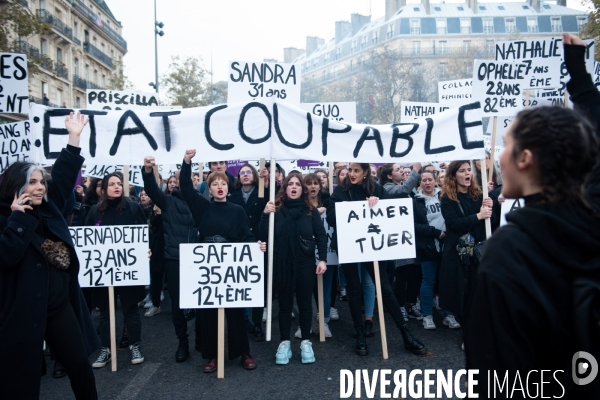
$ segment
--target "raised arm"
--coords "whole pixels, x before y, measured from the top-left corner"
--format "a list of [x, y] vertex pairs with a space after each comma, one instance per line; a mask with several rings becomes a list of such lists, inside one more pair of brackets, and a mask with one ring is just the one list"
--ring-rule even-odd
[[181, 192], [197, 224], [199, 224], [210, 205], [210, 201], [203, 197], [199, 192], [194, 189], [191, 173], [191, 161], [196, 153], [196, 149], [186, 150], [181, 168], [179, 181]]
[[167, 203], [166, 199], [167, 195], [162, 191], [160, 189], [155, 179], [153, 172], [153, 167], [156, 165], [154, 156], [148, 156], [144, 158], [144, 167], [142, 171], [142, 176], [144, 184], [144, 189], [146, 193], [151, 200], [156, 205], [162, 210], [166, 210]]

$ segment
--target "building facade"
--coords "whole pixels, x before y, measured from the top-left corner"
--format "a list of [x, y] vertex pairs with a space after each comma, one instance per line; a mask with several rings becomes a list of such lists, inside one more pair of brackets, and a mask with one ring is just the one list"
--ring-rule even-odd
[[122, 25], [115, 17], [103, 0], [18, 0], [19, 4], [51, 26], [50, 32], [43, 36], [37, 35], [26, 38], [16, 38], [19, 49], [30, 57], [45, 55], [52, 61], [43, 61], [40, 67], [41, 73], [29, 77], [29, 88], [30, 102], [43, 104], [45, 95], [48, 99], [48, 104], [57, 107], [62, 106], [80, 108], [86, 108], [86, 88], [107, 88], [114, 73], [122, 73], [118, 67], [127, 51], [127, 43], [122, 36]]

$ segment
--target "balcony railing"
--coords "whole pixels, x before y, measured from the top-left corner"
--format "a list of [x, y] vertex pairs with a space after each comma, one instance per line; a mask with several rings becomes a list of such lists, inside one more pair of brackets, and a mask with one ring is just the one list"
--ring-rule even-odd
[[55, 65], [55, 70], [57, 75], [63, 78], [68, 80], [68, 70], [64, 65], [62, 62], [56, 62]]
[[99, 86], [77, 75], [73, 75], [73, 85], [83, 90], [90, 89], [102, 89]]
[[19, 3], [19, 4], [25, 8], [28, 8], [29, 6], [28, 1], [26, 0], [20, 0]]
[[[29, 99], [30, 103], [44, 104], [43, 99], [33, 96], [29, 96]], [[49, 101], [46, 105], [50, 107], [59, 108], [60, 106], [54, 103], [50, 102]]]
[[49, 59], [45, 58], [40, 61], [40, 66], [45, 69], [49, 71], [53, 71], [53, 62]]
[[84, 51], [102, 62], [111, 68], [113, 67], [113, 63], [111, 58], [100, 50], [88, 42], [84, 42]]
[[72, 29], [63, 22], [57, 17], [50, 13], [44, 9], [37, 9], [37, 15], [42, 18], [43, 21], [52, 25], [53, 28], [61, 34], [66, 37], [70, 40], [72, 40]]
[[86, 17], [94, 24], [104, 32], [112, 39], [119, 44], [122, 48], [127, 49], [127, 42], [115, 31], [106, 24], [103, 23], [93, 11], [80, 1], [76, 0], [68, 0], [69, 3], [77, 10]]
[[16, 49], [20, 52], [26, 54], [31, 57], [36, 59], [40, 57], [40, 53], [39, 49], [35, 47], [24, 41], [20, 41], [16, 42]]
[[76, 37], [73, 37], [73, 41], [74, 41], [76, 45], [81, 46], [81, 40]]

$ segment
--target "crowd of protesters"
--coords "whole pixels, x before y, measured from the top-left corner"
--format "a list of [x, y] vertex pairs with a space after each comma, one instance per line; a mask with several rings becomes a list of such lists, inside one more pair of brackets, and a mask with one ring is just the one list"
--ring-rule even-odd
[[[43, 341], [53, 351], [55, 377], [69, 376], [76, 398], [97, 398], [92, 368], [102, 368], [110, 361], [108, 292], [106, 288], [80, 289], [77, 281], [79, 266], [67, 226], [89, 226], [150, 224], [150, 286], [117, 287], [124, 319], [121, 346], [130, 350], [132, 364], [143, 363], [141, 307], [148, 319], [160, 313], [165, 283], [171, 302], [171, 317], [178, 343], [174, 361], [183, 363], [190, 356], [187, 321], [195, 317], [195, 348], [206, 360], [203, 372], [217, 371], [217, 309], [184, 310], [179, 307], [179, 243], [259, 242], [262, 252], [267, 250], [270, 213], [275, 217], [273, 295], [277, 300], [280, 344], [275, 355], [275, 364], [287, 364], [293, 356], [291, 341], [295, 294], [299, 325], [294, 336], [299, 339], [302, 364], [317, 361], [311, 343], [312, 325], [317, 311], [325, 317], [325, 337], [333, 337], [331, 321], [340, 319], [335, 301], [347, 301], [354, 328], [356, 355], [368, 356], [367, 338], [373, 337], [374, 289], [375, 270], [372, 262], [327, 265], [328, 240], [323, 220], [332, 228], [331, 249], [338, 252], [335, 206], [340, 201], [367, 201], [370, 207], [385, 199], [406, 198], [413, 202], [416, 258], [380, 261], [381, 301], [400, 332], [389, 332], [390, 339], [401, 337], [406, 350], [418, 356], [427, 353], [425, 330], [437, 329], [433, 311], [439, 311], [443, 327], [462, 330], [468, 368], [487, 370], [569, 369], [572, 353], [583, 350], [598, 356], [600, 335], [593, 318], [600, 302], [600, 233], [600, 164], [597, 159], [600, 121], [600, 96], [584, 66], [582, 42], [576, 37], [565, 35], [565, 61], [572, 78], [567, 87], [576, 109], [543, 107], [522, 111], [506, 132], [504, 152], [493, 164], [488, 151], [485, 160], [459, 160], [446, 163], [373, 164], [335, 162], [333, 170], [285, 171], [277, 163], [275, 198], [269, 198], [269, 166], [259, 171], [247, 163], [234, 174], [227, 172], [227, 161], [210, 162], [207, 176], [192, 172], [191, 162], [197, 150], [186, 150], [179, 174], [156, 181], [153, 169], [157, 161], [151, 156], [144, 158], [143, 186], [124, 194], [122, 174], [115, 173], [73, 185], [84, 160], [79, 155], [79, 134], [87, 122], [81, 115], [66, 117], [69, 142], [54, 165], [52, 180], [46, 180], [44, 170], [30, 163], [14, 163], [3, 175], [0, 184], [0, 354], [3, 359], [21, 359], [19, 363], [0, 363], [0, 377], [14, 377], [12, 385], [0, 385], [0, 398], [32, 398], [39, 395], [39, 376], [45, 368]], [[260, 361], [250, 355], [249, 333], [255, 343], [265, 340], [266, 307], [251, 309], [226, 308], [228, 354], [231, 359], [240, 357], [243, 368], [253, 370]], [[504, 198], [525, 198], [525, 207], [506, 216], [507, 226], [500, 229], [500, 208]], [[585, 398], [590, 393], [598, 393], [598, 383], [585, 387], [562, 382], [562, 389], [575, 398]], [[314, 310], [317, 276], [323, 274], [324, 310]], [[423, 332], [408, 329], [408, 319], [422, 321]], [[94, 327], [90, 313], [99, 310], [99, 325]], [[257, 195], [261, 178], [266, 187], [264, 198]], [[486, 220], [495, 232], [491, 239], [486, 236]], [[96, 361], [90, 364], [87, 357], [99, 348]]]

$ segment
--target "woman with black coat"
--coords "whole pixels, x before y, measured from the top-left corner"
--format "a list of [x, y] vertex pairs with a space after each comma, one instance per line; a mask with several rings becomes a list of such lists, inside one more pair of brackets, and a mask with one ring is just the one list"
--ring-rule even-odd
[[0, 399], [38, 399], [40, 395], [40, 377], [45, 373], [44, 340], [51, 346], [56, 357], [68, 374], [76, 399], [97, 399], [94, 375], [87, 357], [99, 347], [100, 343], [79, 286], [78, 277], [80, 267], [67, 224], [62, 214], [66, 199], [70, 196], [84, 160], [80, 155], [80, 134], [88, 120], [79, 114], [67, 116], [65, 125], [69, 135], [68, 143], [54, 163], [52, 180], [45, 180], [45, 171], [35, 164], [18, 162], [10, 166], [0, 178], [0, 361]]
[[[327, 239], [324, 227], [318, 211], [310, 202], [301, 174], [289, 174], [283, 183], [274, 202], [269, 201], [266, 206], [260, 224], [260, 236], [263, 241], [269, 240], [269, 213], [275, 213], [274, 237], [278, 238], [274, 244], [268, 243], [274, 247], [273, 280], [279, 303], [279, 325], [281, 342], [276, 353], [276, 364], [288, 364], [292, 354], [290, 343], [291, 317], [294, 292], [297, 300], [302, 341], [300, 346], [302, 363], [315, 363], [315, 358], [310, 337], [312, 318], [312, 293], [317, 274], [322, 274], [326, 271], [327, 247]], [[318, 251], [319, 261], [315, 269], [315, 246]]]
[[465, 316], [465, 308], [468, 296], [475, 282], [477, 263], [474, 256], [461, 260], [457, 247], [459, 240], [463, 235], [470, 234], [474, 245], [486, 240], [485, 225], [485, 220], [492, 217], [492, 201], [489, 197], [484, 200], [481, 188], [473, 178], [471, 168], [471, 164], [468, 160], [452, 161], [446, 170], [441, 203], [442, 215], [446, 224], [446, 234], [439, 278], [440, 306], [459, 317], [459, 322], [463, 323]]
[[[386, 199], [390, 197], [381, 185], [376, 184], [371, 172], [370, 165], [366, 163], [351, 163], [348, 174], [343, 182], [336, 187], [329, 201], [329, 206], [327, 210], [327, 220], [330, 226], [334, 227], [334, 239], [337, 243], [335, 207], [336, 202], [351, 201], [368, 201], [369, 207], [373, 207], [379, 199]], [[351, 314], [357, 335], [356, 344], [356, 353], [363, 356], [368, 354], [368, 350], [365, 335], [365, 327], [362, 320], [361, 302], [360, 298], [361, 292], [361, 284], [356, 263], [342, 264], [347, 283], [347, 290]], [[390, 285], [384, 268], [380, 268], [380, 278], [383, 304], [391, 314], [402, 335], [405, 348], [415, 354], [424, 354], [426, 350], [425, 346], [413, 337], [402, 314], [397, 300]], [[372, 279], [375, 280], [374, 273], [374, 266], [372, 262], [361, 263], [367, 270]]]
[[[243, 208], [227, 201], [229, 181], [228, 177], [224, 172], [216, 171], [210, 174], [206, 182], [206, 187], [212, 197], [212, 202], [208, 200], [194, 188], [191, 176], [191, 161], [197, 150], [186, 150], [180, 173], [180, 190], [194, 218], [198, 223], [200, 235], [199, 242], [214, 243], [233, 243], [254, 242], [255, 238], [250, 231], [247, 217]], [[245, 309], [241, 308], [225, 308], [227, 322], [228, 346], [229, 359], [241, 358], [241, 365], [248, 370], [256, 369], [256, 362], [251, 356], [244, 317]], [[200, 348], [204, 359], [209, 360], [202, 370], [206, 373], [211, 373], [217, 370], [217, 336], [218, 314], [216, 307], [212, 309], [199, 309], [197, 315], [200, 320]]]
[[[91, 209], [86, 218], [86, 226], [142, 225], [148, 223], [141, 206], [124, 195], [121, 174], [113, 173], [105, 176], [102, 182], [102, 194], [98, 203]], [[124, 318], [124, 322], [127, 327], [132, 364], [139, 364], [145, 361], [140, 349], [141, 335], [141, 321], [138, 304], [145, 296], [144, 286], [120, 286], [115, 288], [115, 294], [120, 299]], [[108, 288], [94, 288], [94, 305], [100, 309], [99, 326], [99, 331], [102, 344], [102, 348], [97, 360], [91, 365], [95, 368], [102, 368], [111, 360], [110, 343], [110, 316]]]

